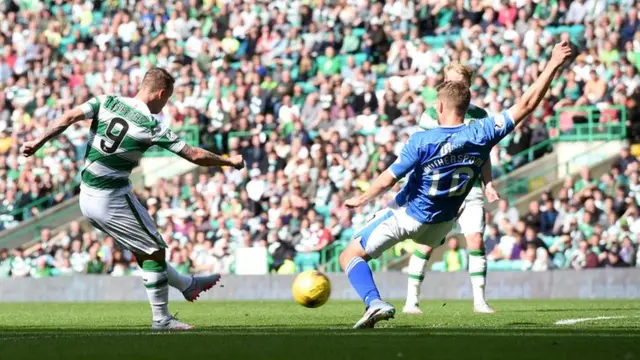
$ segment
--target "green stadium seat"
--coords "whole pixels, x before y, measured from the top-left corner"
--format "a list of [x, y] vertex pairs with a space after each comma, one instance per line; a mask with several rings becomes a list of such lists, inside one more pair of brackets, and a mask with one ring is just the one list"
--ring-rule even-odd
[[555, 242], [557, 239], [557, 237], [551, 236], [541, 236], [542, 241], [544, 242], [547, 247], [551, 247]]
[[525, 262], [521, 260], [501, 260], [499, 261], [487, 261], [487, 271], [521, 271]]
[[438, 272], [445, 272], [445, 265], [444, 261], [439, 261], [432, 264], [431, 271]]
[[299, 68], [296, 64], [295, 67], [294, 65], [290, 71], [291, 77], [294, 81], [297, 80], [299, 73]]
[[444, 46], [447, 42], [451, 42], [455, 41], [460, 38], [460, 34], [453, 34], [451, 35], [430, 36], [426, 36], [422, 38], [423, 41], [432, 47], [437, 49], [438, 48], [444, 47]]
[[365, 136], [374, 135], [377, 133], [378, 129], [379, 128], [376, 128], [372, 130], [360, 130], [359, 133], [360, 134]]
[[327, 57], [323, 55], [319, 55], [321, 56], [316, 57], [316, 63], [318, 68], [321, 68], [327, 60]]
[[563, 33], [569, 33], [571, 41], [576, 41], [582, 39], [584, 32], [584, 25], [578, 25], [568, 26], [564, 25], [562, 26], [558, 26], [552, 27], [554, 26], [547, 27], [543, 30], [554, 36], [557, 36]]
[[103, 13], [98, 11], [94, 11], [92, 14], [93, 16], [93, 18], [92, 22], [94, 26], [98, 26], [101, 24], [104, 17]]
[[313, 270], [318, 268], [320, 264], [320, 252], [312, 252], [310, 253], [297, 253], [294, 259], [294, 261], [299, 272], [300, 271]]
[[340, 235], [340, 241], [346, 242], [350, 241], [354, 234], [355, 234], [355, 230], [352, 228], [347, 228], [349, 229], [344, 229]]
[[295, 84], [301, 86], [302, 89], [305, 94], [309, 94], [310, 93], [319, 90], [313, 84], [306, 82], [299, 82]]
[[366, 33], [366, 29], [362, 28], [353, 28], [352, 30], [352, 34], [355, 36], [360, 38], [361, 37]]
[[365, 53], [357, 53], [353, 55], [356, 66], [362, 66], [362, 65], [367, 59], [368, 55]]
[[329, 217], [330, 213], [330, 207], [325, 205], [326, 206], [317, 206], [314, 208], [317, 213], [322, 216], [326, 218]]

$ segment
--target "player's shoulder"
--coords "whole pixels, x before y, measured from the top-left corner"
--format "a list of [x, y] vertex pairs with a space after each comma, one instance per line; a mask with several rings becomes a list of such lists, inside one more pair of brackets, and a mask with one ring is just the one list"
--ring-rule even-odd
[[409, 143], [417, 148], [425, 146], [430, 144], [437, 143], [441, 141], [444, 135], [440, 127], [433, 127], [435, 128], [423, 129], [412, 134], [409, 138]]

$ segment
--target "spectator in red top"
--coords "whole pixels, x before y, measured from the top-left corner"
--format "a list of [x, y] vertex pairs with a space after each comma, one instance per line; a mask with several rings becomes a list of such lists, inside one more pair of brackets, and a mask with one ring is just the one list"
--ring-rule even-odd
[[71, 88], [75, 88], [84, 84], [84, 76], [81, 69], [80, 65], [76, 64], [73, 68], [73, 74], [70, 76], [69, 81], [69, 85]]
[[501, 25], [505, 26], [510, 23], [514, 23], [517, 16], [517, 11], [516, 7], [511, 4], [509, 0], [502, 0], [500, 10], [498, 16], [498, 21]]
[[5, 51], [4, 60], [13, 71], [17, 58], [17, 57], [11, 46], [5, 46]]

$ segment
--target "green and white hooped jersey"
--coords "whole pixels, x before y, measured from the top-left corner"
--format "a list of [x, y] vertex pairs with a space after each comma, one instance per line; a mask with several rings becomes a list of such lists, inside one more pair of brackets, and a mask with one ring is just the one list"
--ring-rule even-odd
[[129, 176], [147, 149], [153, 145], [157, 145], [175, 153], [180, 152], [186, 144], [181, 140], [167, 127], [153, 117], [145, 103], [138, 99], [107, 95], [93, 98], [79, 106], [86, 118], [92, 120], [85, 159], [85, 166], [81, 174], [83, 190], [97, 191], [105, 193], [127, 192], [130, 188]]
[[[432, 129], [438, 127], [439, 125], [437, 118], [437, 112], [433, 106], [425, 110], [420, 119], [419, 126], [426, 130]], [[467, 111], [465, 115], [465, 124], [468, 125], [476, 119], [480, 119], [485, 118], [489, 116], [487, 112], [483, 109], [477, 106], [470, 104]], [[479, 178], [473, 185], [475, 187], [481, 187], [481, 182]]]

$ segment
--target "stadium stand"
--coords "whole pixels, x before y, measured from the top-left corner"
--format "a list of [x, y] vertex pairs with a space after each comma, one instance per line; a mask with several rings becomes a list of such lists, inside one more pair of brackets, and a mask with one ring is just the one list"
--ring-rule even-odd
[[[77, 125], [31, 160], [18, 157], [18, 145], [38, 133], [61, 112], [94, 96], [107, 93], [134, 94], [142, 74], [153, 65], [166, 68], [176, 75], [176, 93], [160, 117], [190, 142], [221, 153], [243, 153], [249, 169], [196, 173], [160, 181], [138, 194], [158, 224], [167, 243], [172, 264], [182, 272], [233, 272], [237, 249], [266, 246], [272, 271], [287, 273], [322, 266], [336, 270], [335, 254], [372, 212], [386, 204], [391, 194], [365, 209], [349, 212], [342, 202], [349, 195], [368, 187], [372, 178], [392, 163], [410, 134], [419, 130], [419, 116], [433, 101], [443, 66], [454, 60], [478, 69], [472, 89], [473, 103], [494, 112], [507, 108], [535, 79], [555, 39], [571, 40], [580, 51], [575, 61], [558, 75], [550, 94], [528, 122], [496, 148], [492, 156], [495, 177], [503, 176], [552, 150], [554, 141], [602, 133], [617, 139], [636, 123], [640, 85], [640, 32], [636, 1], [486, 1], [392, 0], [384, 2], [348, 1], [320, 1], [310, 4], [298, 0], [265, 2], [160, 1], [0, 1], [0, 230], [13, 227], [76, 194], [88, 129]], [[620, 162], [609, 175], [593, 181], [587, 177], [564, 187], [559, 196], [530, 203], [530, 211], [522, 216], [504, 203], [492, 218], [486, 237], [493, 261], [489, 270], [545, 270], [554, 268], [635, 265], [638, 227], [638, 161], [623, 149]], [[131, 255], [114, 248], [113, 240], [74, 221], [65, 232], [53, 233], [47, 228], [24, 249], [0, 250], [0, 276], [43, 277], [79, 273], [129, 274], [136, 271]], [[147, 155], [160, 158], [169, 154], [156, 150]], [[450, 269], [446, 264], [435, 264], [434, 269]], [[371, 265], [379, 270], [385, 258]]]

